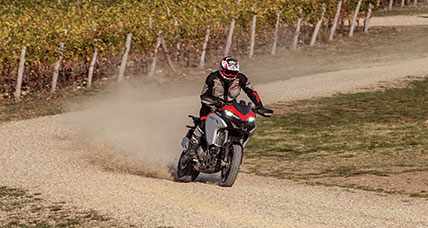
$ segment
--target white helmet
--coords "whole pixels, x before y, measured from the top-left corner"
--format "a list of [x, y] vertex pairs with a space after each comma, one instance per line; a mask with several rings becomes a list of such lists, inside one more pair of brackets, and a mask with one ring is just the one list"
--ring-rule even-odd
[[223, 58], [220, 64], [220, 70], [219, 70], [222, 77], [228, 80], [232, 80], [236, 78], [238, 76], [240, 69], [239, 61], [236, 59], [230, 56], [226, 56], [228, 57]]

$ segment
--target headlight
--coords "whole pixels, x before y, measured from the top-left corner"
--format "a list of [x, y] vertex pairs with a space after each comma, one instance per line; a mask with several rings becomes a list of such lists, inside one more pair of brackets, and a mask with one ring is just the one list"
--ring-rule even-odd
[[232, 112], [228, 110], [225, 110], [225, 112], [226, 116], [230, 117], [234, 117], [237, 118], [237, 116]]
[[249, 123], [251, 123], [255, 122], [255, 117], [250, 117], [248, 120]]

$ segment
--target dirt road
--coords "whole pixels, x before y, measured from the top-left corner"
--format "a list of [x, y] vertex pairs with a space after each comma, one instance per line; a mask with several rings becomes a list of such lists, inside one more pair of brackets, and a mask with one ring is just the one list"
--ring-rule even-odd
[[372, 21], [371, 22], [371, 26], [407, 26], [424, 25], [428, 25], [428, 15], [426, 14], [422, 14], [420, 15], [412, 15], [406, 16], [402, 15], [392, 16], [378, 17], [374, 17]]
[[[128, 170], [107, 170], [90, 155], [103, 152], [79, 143], [76, 139], [75, 118], [68, 118], [77, 114], [63, 115], [5, 124], [0, 127], [0, 137], [2, 141], [0, 152], [1, 175], [0, 179], [1, 185], [21, 187], [37, 192], [52, 200], [65, 201], [80, 208], [94, 209], [125, 222], [145, 227], [167, 226], [182, 227], [366, 227], [428, 227], [428, 201], [420, 199], [335, 188], [302, 185], [287, 181], [241, 174], [234, 188], [221, 188], [213, 184], [215, 177], [205, 177], [196, 183], [186, 184], [176, 183], [167, 179], [149, 178]], [[369, 68], [346, 70], [303, 77], [261, 85], [260, 89], [269, 102], [291, 99], [298, 99], [331, 94], [337, 92], [344, 92], [373, 85], [381, 81], [394, 80], [410, 75], [422, 75], [428, 72], [428, 57]], [[169, 121], [178, 123], [158, 133], [175, 135], [157, 142], [155, 137], [147, 139], [139, 138], [146, 143], [178, 144], [175, 136], [183, 133], [180, 120], [189, 109], [196, 110], [196, 97], [183, 97], [165, 101], [156, 106], [169, 106], [176, 117], [169, 120], [162, 118], [172, 114], [156, 113], [163, 116], [159, 119], [166, 125]], [[116, 124], [111, 119], [99, 122], [115, 128]], [[124, 116], [116, 125], [123, 125], [128, 116]], [[132, 133], [122, 132], [117, 128], [116, 135]], [[162, 150], [153, 153], [162, 157]], [[178, 157], [178, 149], [171, 152]], [[115, 159], [102, 162], [115, 163]]]
[[[197, 97], [191, 96], [166, 100], [156, 104], [145, 104], [139, 99], [123, 99], [133, 97], [133, 92], [96, 104], [96, 110], [8, 123], [0, 125], [0, 136], [2, 144], [0, 148], [0, 185], [23, 188], [40, 193], [46, 200], [63, 201], [82, 209], [93, 209], [127, 224], [134, 224], [140, 227], [369, 227], [428, 227], [428, 201], [404, 196], [352, 190], [341, 188], [303, 185], [288, 181], [241, 174], [233, 188], [220, 188], [215, 185], [215, 176], [200, 177], [199, 182], [186, 184], [176, 183], [168, 179], [168, 167], [173, 165], [179, 153], [178, 142], [184, 131], [185, 114], [197, 111]], [[301, 99], [367, 88], [380, 82], [399, 79], [410, 75], [419, 76], [428, 74], [428, 59], [427, 55], [392, 61], [361, 65], [332, 72], [292, 78], [282, 81], [269, 82], [258, 86], [267, 103], [278, 101]], [[267, 66], [256, 71], [278, 78], [283, 68]], [[8, 215], [0, 211], [0, 220]], [[129, 107], [142, 107], [130, 111]]]

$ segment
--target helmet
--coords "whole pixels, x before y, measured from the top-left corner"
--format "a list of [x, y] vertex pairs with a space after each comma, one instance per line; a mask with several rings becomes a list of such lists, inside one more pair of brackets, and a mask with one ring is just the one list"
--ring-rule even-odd
[[228, 80], [232, 80], [236, 78], [238, 76], [239, 72], [239, 61], [236, 59], [230, 56], [223, 58], [220, 64], [220, 70], [219, 70], [222, 77]]

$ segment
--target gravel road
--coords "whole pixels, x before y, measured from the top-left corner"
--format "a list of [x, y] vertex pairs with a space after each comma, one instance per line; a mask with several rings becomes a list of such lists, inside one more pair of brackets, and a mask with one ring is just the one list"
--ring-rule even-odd
[[[428, 200], [377, 193], [351, 190], [333, 187], [309, 186], [288, 181], [242, 174], [233, 188], [220, 188], [214, 184], [215, 178], [208, 176], [195, 183], [183, 184], [160, 178], [151, 178], [126, 172], [108, 171], [90, 161], [86, 155], [93, 153], [92, 149], [75, 141], [76, 130], [72, 124], [64, 124], [73, 113], [5, 124], [0, 126], [0, 136], [2, 143], [0, 150], [0, 181], [1, 185], [20, 187], [39, 193], [51, 200], [65, 201], [80, 208], [97, 210], [126, 223], [130, 222], [142, 227], [172, 226], [177, 227], [428, 227]], [[277, 101], [298, 99], [329, 95], [338, 92], [348, 92], [356, 89], [370, 87], [379, 82], [399, 79], [409, 75], [423, 75], [428, 73], [428, 57], [366, 68], [318, 74], [260, 85], [259, 89], [269, 103]], [[161, 102], [159, 106], [169, 106], [182, 110], [196, 109], [197, 97], [182, 97]], [[174, 115], [182, 115], [181, 110]], [[174, 140], [163, 143], [176, 143]]]
[[393, 16], [375, 17], [371, 20], [370, 25], [371, 26], [407, 26], [424, 25], [428, 25], [428, 15], [424, 14], [426, 15], [412, 15], [408, 16], [402, 15]]

